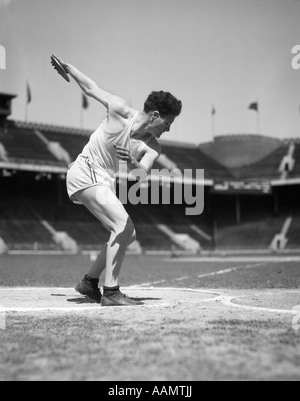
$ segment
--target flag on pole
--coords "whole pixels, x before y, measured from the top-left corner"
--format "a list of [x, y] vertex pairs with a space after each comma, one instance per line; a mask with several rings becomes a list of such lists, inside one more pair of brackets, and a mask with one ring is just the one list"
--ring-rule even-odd
[[249, 107], [249, 110], [253, 110], [258, 112], [259, 110], [259, 106], [258, 102], [253, 102], [255, 103], [251, 103]]
[[30, 86], [27, 80], [27, 104], [30, 104], [32, 100], [32, 98]]
[[250, 110], [256, 111], [257, 113], [257, 134], [261, 133], [260, 132], [260, 116], [259, 101], [257, 101], [255, 102], [250, 104], [249, 109]]
[[211, 123], [212, 135], [213, 140], [215, 136], [215, 121], [216, 109], [214, 105], [213, 104], [211, 111]]
[[80, 125], [83, 130], [84, 126], [84, 110], [87, 110], [89, 106], [89, 102], [87, 97], [83, 92], [82, 94], [81, 110], [80, 115]]
[[27, 99], [26, 97], [25, 114], [25, 121], [28, 122], [28, 114], [29, 104], [31, 103], [32, 99], [31, 89], [29, 84], [27, 80], [26, 82], [26, 95]]
[[86, 95], [84, 93], [82, 96], [82, 106], [84, 110], [88, 109], [89, 105], [88, 99]]

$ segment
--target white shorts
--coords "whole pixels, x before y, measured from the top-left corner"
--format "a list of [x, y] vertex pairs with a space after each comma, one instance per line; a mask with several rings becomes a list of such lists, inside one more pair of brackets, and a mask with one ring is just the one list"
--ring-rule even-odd
[[102, 168], [92, 163], [89, 158], [82, 155], [79, 155], [75, 162], [70, 165], [68, 170], [67, 177], [67, 190], [69, 197], [71, 201], [77, 204], [82, 204], [76, 197], [76, 193], [82, 190], [95, 186], [104, 186], [109, 188], [116, 196], [116, 179], [112, 177]]

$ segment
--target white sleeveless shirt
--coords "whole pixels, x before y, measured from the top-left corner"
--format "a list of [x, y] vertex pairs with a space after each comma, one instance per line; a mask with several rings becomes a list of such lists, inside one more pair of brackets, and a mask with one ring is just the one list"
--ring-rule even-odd
[[123, 147], [130, 150], [131, 154], [135, 159], [139, 160], [139, 159], [147, 145], [153, 138], [152, 136], [145, 142], [139, 139], [131, 138], [131, 132], [134, 124], [140, 112], [136, 111], [126, 126], [120, 131], [113, 133], [107, 131], [107, 118], [103, 121], [96, 131], [92, 134], [88, 143], [84, 148], [81, 155], [90, 159], [91, 162], [103, 169], [114, 179], [119, 168], [119, 160], [116, 155], [116, 151], [114, 147], [116, 145]]

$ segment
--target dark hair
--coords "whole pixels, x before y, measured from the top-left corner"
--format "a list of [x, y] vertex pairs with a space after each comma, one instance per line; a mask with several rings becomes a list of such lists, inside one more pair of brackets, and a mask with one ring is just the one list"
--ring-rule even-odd
[[176, 117], [180, 115], [182, 108], [182, 102], [175, 98], [171, 93], [162, 91], [153, 91], [149, 96], [146, 101], [144, 105], [144, 112], [149, 113], [153, 111], [158, 111], [162, 117], [166, 116], [171, 115]]

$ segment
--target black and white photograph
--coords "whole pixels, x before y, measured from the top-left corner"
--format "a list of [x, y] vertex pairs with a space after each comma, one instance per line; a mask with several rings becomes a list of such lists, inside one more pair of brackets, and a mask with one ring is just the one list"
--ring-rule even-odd
[[139, 399], [158, 397], [199, 398], [199, 382], [300, 381], [300, 4], [300, 0], [0, 0], [0, 382], [96, 381], [100, 383], [99, 396]]

